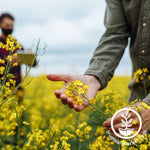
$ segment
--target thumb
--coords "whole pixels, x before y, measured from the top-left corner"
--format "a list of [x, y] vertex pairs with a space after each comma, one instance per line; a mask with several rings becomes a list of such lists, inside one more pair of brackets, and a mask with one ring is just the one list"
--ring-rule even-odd
[[72, 81], [72, 76], [67, 74], [48, 74], [47, 77], [49, 80], [54, 81], [63, 81], [68, 82]]

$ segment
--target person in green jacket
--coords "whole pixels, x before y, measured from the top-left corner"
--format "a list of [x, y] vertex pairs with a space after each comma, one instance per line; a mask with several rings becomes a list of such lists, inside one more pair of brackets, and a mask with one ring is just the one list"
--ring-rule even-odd
[[[96, 96], [97, 92], [107, 86], [108, 81], [113, 77], [114, 72], [120, 61], [123, 55], [125, 48], [130, 40], [130, 55], [132, 62], [132, 79], [133, 77], [133, 73], [140, 68], [147, 68], [150, 72], [150, 10], [149, 12], [150, 4], [150, 0], [139, 0], [135, 1], [131, 0], [106, 0], [107, 5], [106, 7], [104, 23], [106, 30], [101, 38], [90, 62], [89, 68], [86, 71], [84, 75], [68, 74], [51, 74], [47, 75], [48, 79], [55, 81], [65, 81], [65, 85], [63, 86], [61, 90], [56, 90], [55, 93], [57, 97], [61, 99], [62, 103], [78, 111], [82, 110], [89, 105], [87, 104], [80, 106], [75, 105], [72, 100], [65, 95], [65, 88], [70, 81], [76, 80], [80, 80], [86, 84], [90, 87], [87, 96], [89, 99]], [[134, 80], [133, 78], [129, 85], [130, 91], [131, 89], [129, 100], [130, 102], [138, 98], [142, 99], [142, 101], [150, 105], [150, 92], [145, 96], [144, 92], [142, 91]], [[143, 118], [145, 119], [147, 124], [150, 125], [150, 109], [145, 109], [142, 114]], [[110, 129], [113, 134], [110, 125], [111, 119], [109, 119], [103, 123], [106, 130]], [[121, 118], [118, 117], [114, 123], [115, 127], [119, 128], [120, 126], [117, 120]], [[148, 129], [143, 123], [141, 133], [145, 130], [147, 131]], [[141, 101], [136, 105], [141, 106]], [[134, 120], [138, 119], [135, 116]]]

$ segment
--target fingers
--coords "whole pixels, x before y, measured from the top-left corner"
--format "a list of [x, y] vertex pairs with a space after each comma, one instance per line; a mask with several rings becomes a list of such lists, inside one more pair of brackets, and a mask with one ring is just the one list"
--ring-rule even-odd
[[[121, 120], [121, 119], [120, 115], [116, 115], [116, 116], [113, 121], [114, 126], [116, 124], [120, 124]], [[112, 118], [110, 118], [104, 122], [103, 125], [103, 126], [107, 128], [111, 127], [111, 122]]]
[[84, 109], [84, 108], [88, 106], [88, 104], [87, 103], [83, 103], [84, 105], [79, 106], [75, 104], [74, 103], [72, 99], [70, 98], [66, 98], [68, 97], [64, 94], [62, 94], [61, 90], [56, 90], [55, 93], [56, 97], [61, 99], [61, 101], [64, 105], [68, 105], [68, 107], [75, 109], [75, 111], [79, 112]]
[[73, 108], [78, 112], [79, 112], [85, 108], [85, 106], [81, 105], [80, 106], [76, 105], [73, 105]]
[[71, 81], [72, 78], [71, 75], [65, 74], [51, 74], [47, 75], [47, 78], [52, 81], [63, 81], [67, 82]]
[[65, 91], [67, 84], [65, 84], [62, 88], [61, 90], [55, 90], [55, 94], [57, 98], [60, 98], [61, 95], [66, 93], [65, 92]]
[[82, 105], [78, 106], [79, 105], [74, 104], [73, 100], [70, 98], [66, 98], [68, 97], [64, 94], [63, 93], [60, 97], [61, 101], [64, 105], [68, 105], [68, 107], [72, 108], [76, 111], [79, 112], [85, 108], [86, 107], [88, 107], [86, 105]]
[[71, 98], [68, 98], [67, 101], [68, 106], [71, 108], [75, 107], [74, 106], [73, 102]]
[[[113, 121], [113, 125], [120, 124], [121, 122], [122, 117], [120, 113], [116, 115]], [[103, 126], [107, 128], [111, 127], [111, 118], [107, 120], [103, 123]], [[131, 113], [131, 118], [134, 120], [139, 120], [135, 117], [137, 116], [132, 112], [129, 112]], [[135, 124], [134, 126], [136, 126]], [[123, 110], [123, 112], [124, 112], [124, 111]]]
[[55, 93], [56, 97], [59, 98], [60, 98], [61, 93], [62, 94], [60, 90], [56, 90]]
[[106, 120], [103, 124], [104, 127], [106, 128], [110, 127], [111, 123], [111, 118], [110, 118]]
[[61, 94], [60, 97], [61, 100], [64, 105], [68, 104], [67, 103], [67, 96], [65, 94]]

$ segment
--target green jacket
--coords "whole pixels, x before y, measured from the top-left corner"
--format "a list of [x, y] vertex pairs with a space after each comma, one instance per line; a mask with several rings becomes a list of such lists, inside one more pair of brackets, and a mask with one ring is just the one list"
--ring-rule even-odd
[[[106, 28], [105, 32], [101, 38], [90, 62], [89, 67], [85, 73], [86, 74], [93, 75], [97, 77], [100, 81], [102, 86], [102, 89], [106, 86], [108, 82], [112, 77], [116, 68], [120, 61], [123, 55], [125, 49], [128, 43], [128, 39], [130, 42], [130, 55], [132, 62], [132, 74], [140, 68], [148, 68], [150, 72], [150, 0], [106, 0], [107, 4], [105, 15], [104, 24]], [[145, 97], [145, 94], [135, 82], [133, 79], [129, 84], [131, 91], [129, 100], [132, 101], [138, 98], [142, 99], [150, 105], [150, 94], [147, 94], [147, 97]]]

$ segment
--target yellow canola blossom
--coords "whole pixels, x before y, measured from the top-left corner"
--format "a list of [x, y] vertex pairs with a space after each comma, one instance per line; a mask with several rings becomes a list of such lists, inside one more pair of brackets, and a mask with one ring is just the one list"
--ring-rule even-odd
[[142, 68], [144, 69], [138, 69], [133, 75], [134, 78], [136, 83], [138, 83], [143, 80], [144, 80], [144, 77], [146, 74], [147, 73], [150, 71], [146, 68]]
[[142, 102], [142, 106], [146, 109], [150, 109], [150, 106], [148, 105], [144, 102]]
[[132, 121], [133, 126], [135, 124], [139, 124], [139, 122], [135, 120]]
[[78, 105], [82, 105], [84, 100], [83, 101], [84, 97], [84, 94], [88, 92], [88, 89], [89, 87], [80, 81], [78, 80], [74, 80], [76, 81], [73, 81], [70, 83], [69, 84], [66, 88], [65, 93], [67, 97], [72, 98], [73, 102]]
[[0, 58], [0, 64], [4, 64], [5, 62], [6, 61]]
[[3, 75], [5, 70], [5, 68], [6, 67], [2, 66], [0, 68], [0, 75]]

